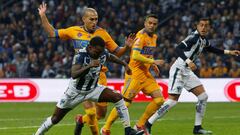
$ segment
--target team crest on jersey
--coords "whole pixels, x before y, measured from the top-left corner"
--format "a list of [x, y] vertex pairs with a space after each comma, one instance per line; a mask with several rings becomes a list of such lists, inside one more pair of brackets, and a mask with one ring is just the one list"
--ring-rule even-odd
[[181, 86], [177, 86], [177, 90], [179, 93], [182, 89], [182, 87]]
[[83, 34], [79, 32], [77, 35], [79, 37], [83, 36], [81, 35]]

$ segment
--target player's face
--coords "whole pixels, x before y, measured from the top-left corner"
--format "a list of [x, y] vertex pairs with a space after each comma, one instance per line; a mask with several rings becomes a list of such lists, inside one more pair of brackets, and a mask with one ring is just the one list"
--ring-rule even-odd
[[148, 17], [150, 18], [147, 18], [144, 24], [145, 28], [145, 30], [149, 33], [154, 33], [157, 27], [158, 23], [158, 19], [157, 19], [153, 17]]
[[94, 59], [98, 59], [100, 56], [104, 51], [104, 47], [98, 46], [93, 46], [89, 45], [89, 55]]
[[95, 31], [98, 21], [98, 16], [97, 12], [89, 11], [90, 12], [86, 12], [86, 13], [83, 17], [83, 19], [84, 25], [87, 30], [91, 32]]
[[197, 25], [197, 29], [200, 35], [202, 36], [206, 36], [207, 35], [210, 28], [210, 25], [208, 20], [201, 20]]

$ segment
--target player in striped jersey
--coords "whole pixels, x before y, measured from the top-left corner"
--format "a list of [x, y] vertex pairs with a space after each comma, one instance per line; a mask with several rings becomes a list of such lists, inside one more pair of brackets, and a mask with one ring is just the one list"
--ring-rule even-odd
[[131, 75], [131, 70], [126, 63], [122, 61], [114, 55], [111, 54], [104, 51], [105, 47], [105, 43], [103, 39], [97, 36], [98, 37], [93, 37], [90, 41], [89, 45], [85, 48], [79, 50], [79, 53], [74, 56], [73, 64], [71, 70], [71, 77], [69, 85], [67, 89], [57, 104], [55, 111], [52, 116], [48, 117], [43, 123], [34, 135], [43, 135], [47, 131], [54, 125], [61, 121], [64, 116], [72, 109], [84, 101], [88, 100], [96, 102], [110, 102], [114, 103], [117, 110], [125, 128], [125, 135], [142, 135], [144, 131], [136, 131], [130, 127], [130, 122], [128, 110], [126, 106], [124, 105], [124, 101], [122, 95], [104, 86], [97, 83], [101, 69], [104, 64], [106, 60], [120, 64], [124, 66], [127, 74]]
[[169, 97], [164, 103], [159, 110], [156, 111], [154, 115], [149, 118], [145, 125], [149, 132], [151, 132], [151, 126], [156, 120], [160, 118], [174, 106], [176, 105], [182, 90], [184, 87], [188, 91], [193, 93], [198, 99], [196, 106], [195, 125], [194, 123], [193, 134], [211, 134], [212, 132], [202, 128], [202, 121], [206, 107], [208, 96], [204, 88], [199, 79], [193, 72], [197, 67], [194, 62], [197, 58], [202, 52], [202, 51], [211, 52], [219, 55], [224, 54], [234, 55], [236, 56], [240, 55], [240, 51], [236, 50], [222, 50], [212, 47], [206, 37], [210, 27], [210, 20], [207, 18], [200, 18], [197, 24], [197, 30], [192, 33], [186, 38], [176, 47], [176, 51], [179, 56], [170, 69], [169, 85], [168, 89]]
[[[49, 22], [47, 18], [45, 13], [47, 9], [46, 3], [43, 2], [38, 8], [40, 17], [41, 19], [44, 30], [48, 33], [49, 37], [53, 37], [65, 40], [71, 40], [76, 53], [80, 49], [85, 48], [88, 44], [90, 39], [95, 36], [99, 36], [103, 38], [105, 42], [105, 46], [108, 51], [119, 57], [123, 55], [126, 51], [130, 49], [131, 45], [131, 43], [133, 40], [135, 36], [130, 34], [130, 35], [125, 41], [125, 46], [123, 47], [119, 47], [114, 41], [106, 30], [97, 26], [98, 19], [98, 15], [95, 9], [91, 8], [88, 8], [84, 9], [82, 17], [83, 22], [83, 26], [74, 26], [63, 29], [55, 29]], [[89, 126], [93, 135], [97, 135], [99, 134], [98, 129], [98, 119], [104, 118], [106, 114], [107, 110], [107, 103], [104, 102], [93, 104], [93, 102], [85, 101], [83, 104], [86, 113], [84, 116], [80, 115], [77, 115], [76, 120], [76, 122], [75, 135], [79, 135], [81, 132], [83, 126], [86, 122]], [[107, 67], [103, 66], [100, 75], [98, 82], [99, 84], [107, 86], [107, 80], [105, 72], [107, 72]]]

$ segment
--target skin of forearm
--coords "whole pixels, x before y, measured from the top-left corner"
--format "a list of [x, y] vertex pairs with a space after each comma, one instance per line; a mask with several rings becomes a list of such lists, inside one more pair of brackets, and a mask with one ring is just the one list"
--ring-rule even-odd
[[118, 57], [120, 57], [125, 54], [125, 53], [128, 49], [128, 47], [124, 46], [125, 47], [120, 47], [120, 49], [115, 53], [113, 54], [116, 55]]
[[55, 37], [54, 31], [54, 27], [50, 24], [45, 14], [44, 14], [40, 16], [41, 18], [42, 23], [44, 30], [48, 33], [50, 37]]
[[73, 79], [75, 79], [81, 76], [88, 70], [93, 66], [88, 65], [84, 67], [72, 67], [72, 71], [71, 75]]
[[120, 60], [117, 56], [110, 54], [109, 59], [108, 57], [108, 61], [112, 62], [123, 65], [124, 66], [126, 66], [128, 64]]

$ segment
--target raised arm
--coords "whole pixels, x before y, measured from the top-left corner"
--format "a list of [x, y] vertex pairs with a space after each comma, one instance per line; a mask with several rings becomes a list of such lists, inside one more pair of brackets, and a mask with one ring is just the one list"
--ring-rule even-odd
[[46, 12], [47, 6], [45, 2], [42, 2], [42, 3], [39, 7], [38, 9], [41, 20], [44, 30], [48, 33], [49, 37], [55, 37], [54, 31], [55, 29], [54, 28], [49, 22], [46, 16]]
[[130, 50], [134, 42], [134, 40], [136, 36], [136, 35], [132, 33], [127, 37], [125, 39], [125, 43], [124, 47], [120, 47], [119, 50], [117, 50], [114, 54], [119, 57], [120, 57], [124, 54], [129, 50]]

